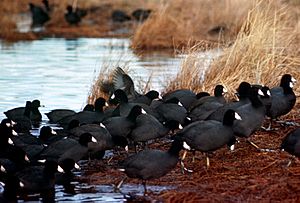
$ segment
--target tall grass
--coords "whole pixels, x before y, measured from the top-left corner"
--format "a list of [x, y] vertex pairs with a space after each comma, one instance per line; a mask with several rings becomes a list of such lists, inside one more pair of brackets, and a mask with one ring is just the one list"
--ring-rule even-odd
[[[179, 88], [189, 88], [198, 91], [206, 90], [211, 92], [216, 84], [222, 83], [229, 89], [231, 93], [234, 93], [240, 82], [245, 81], [273, 86], [278, 84], [281, 76], [285, 73], [291, 73], [296, 79], [300, 80], [300, 66], [299, 45], [299, 24], [295, 18], [288, 5], [283, 6], [273, 3], [275, 2], [259, 1], [249, 13], [239, 32], [235, 41], [228, 47], [223, 50], [223, 54], [219, 57], [215, 59], [205, 73], [203, 81], [198, 83], [193, 80], [199, 81], [201, 70], [200, 61], [197, 60], [197, 52], [193, 51], [189, 54], [183, 63], [180, 71], [175, 80], [170, 82], [167, 90]], [[295, 88], [298, 95], [300, 87]]]
[[[151, 17], [136, 30], [132, 40], [132, 47], [135, 49], [150, 49], [171, 48], [184, 46], [189, 43], [193, 44], [203, 41], [214, 46], [216, 42], [230, 41], [234, 39], [243, 22], [247, 16], [248, 11], [253, 5], [254, 0], [209, 0], [191, 0], [187, 1], [183, 0], [173, 0], [171, 1], [166, 1]], [[218, 26], [221, 26], [225, 28], [223, 34], [208, 34], [209, 30]]]

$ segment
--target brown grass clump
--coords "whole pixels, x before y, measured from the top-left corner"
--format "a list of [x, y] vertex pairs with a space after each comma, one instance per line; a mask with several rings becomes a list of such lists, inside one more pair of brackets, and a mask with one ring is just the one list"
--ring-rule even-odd
[[[204, 89], [211, 92], [216, 84], [224, 84], [233, 94], [241, 81], [245, 81], [273, 86], [278, 84], [281, 76], [285, 73], [291, 73], [296, 79], [300, 80], [300, 58], [297, 53], [299, 50], [299, 43], [295, 46], [300, 34], [299, 25], [295, 23], [295, 18], [288, 5], [277, 4], [260, 1], [256, 5], [249, 13], [247, 19], [244, 23], [235, 41], [229, 47], [224, 49], [222, 55], [214, 60], [205, 73], [203, 81], [198, 83], [193, 81], [194, 79], [199, 80], [203, 67], [200, 62], [196, 57], [198, 53], [194, 51], [188, 55], [181, 68], [181, 71], [173, 82], [172, 80], [167, 90], [178, 88], [188, 88], [197, 91], [201, 91]], [[300, 88], [298, 85], [295, 90], [299, 94]], [[193, 78], [191, 81], [189, 78]]]
[[[210, 1], [202, 0], [192, 0], [188, 1], [180, 0], [173, 0], [171, 1], [166, 1], [150, 18], [136, 30], [132, 40], [132, 47], [135, 49], [148, 49], [171, 48], [185, 46], [190, 43], [194, 44], [201, 41], [205, 41], [205, 44], [209, 44], [214, 45], [218, 42], [229, 41], [234, 39], [243, 22], [246, 17], [249, 10], [253, 5], [253, 0], [228, 0], [222, 1], [214, 0]], [[225, 28], [225, 29], [222, 35], [217, 32], [208, 32], [212, 29], [218, 26]]]

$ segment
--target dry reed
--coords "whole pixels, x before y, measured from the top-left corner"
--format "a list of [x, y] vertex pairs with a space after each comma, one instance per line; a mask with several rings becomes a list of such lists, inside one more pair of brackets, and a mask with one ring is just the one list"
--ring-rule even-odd
[[[184, 46], [188, 43], [197, 43], [201, 41], [206, 42], [203, 44], [210, 44], [213, 46], [218, 42], [229, 41], [234, 39], [243, 22], [247, 15], [248, 10], [253, 6], [253, 0], [226, 0], [222, 1], [214, 0], [210, 1], [202, 0], [192, 0], [188, 1], [180, 0], [173, 0], [171, 1], [167, 1], [144, 23], [136, 30], [132, 40], [132, 47], [135, 49], [147, 49], [176, 48]], [[225, 28], [221, 35], [217, 32], [209, 33], [210, 30], [219, 26]]]
[[[247, 81], [253, 83], [265, 84], [271, 87], [278, 84], [281, 76], [285, 73], [291, 73], [296, 79], [300, 80], [300, 58], [297, 54], [299, 49], [295, 43], [299, 37], [299, 24], [295, 24], [295, 19], [293, 18], [288, 5], [283, 7], [271, 2], [259, 1], [256, 5], [249, 13], [247, 18], [238, 34], [237, 38], [233, 44], [223, 50], [223, 54], [212, 62], [210, 66], [205, 73], [203, 82], [199, 80], [203, 69], [201, 65], [201, 61], [197, 60], [197, 51], [192, 50], [183, 63], [180, 71], [175, 79], [169, 83], [166, 91], [179, 88], [188, 88], [197, 91], [207, 90], [211, 92], [216, 84], [223, 84], [233, 93], [241, 81]], [[297, 94], [299, 94], [299, 85], [296, 89]]]

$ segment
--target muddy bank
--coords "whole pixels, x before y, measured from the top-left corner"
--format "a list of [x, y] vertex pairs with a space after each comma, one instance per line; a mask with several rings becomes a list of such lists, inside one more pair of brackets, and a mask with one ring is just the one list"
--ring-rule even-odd
[[[140, 181], [133, 179], [127, 179], [125, 183], [135, 185], [140, 191], [136, 194], [131, 194], [130, 200], [143, 201], [149, 201], [156, 200], [166, 202], [194, 202], [198, 201], [217, 202], [228, 202], [281, 201], [295, 202], [299, 201], [300, 183], [299, 174], [300, 176], [299, 160], [291, 158], [291, 156], [285, 152], [277, 150], [286, 134], [297, 127], [294, 126], [282, 126], [278, 124], [274, 125], [279, 130], [268, 132], [260, 130], [254, 134], [251, 138], [259, 147], [264, 148], [273, 149], [275, 152], [261, 152], [248, 144], [243, 138], [237, 143], [235, 151], [230, 151], [226, 148], [217, 151], [212, 154], [210, 160], [211, 165], [209, 169], [206, 168], [205, 156], [198, 152], [194, 163], [192, 163], [192, 155], [190, 152], [185, 162], [187, 167], [195, 172], [182, 174], [179, 165], [167, 175], [159, 179], [146, 182], [150, 186], [171, 186], [175, 189], [167, 189], [161, 192], [150, 191], [145, 198], [141, 195], [143, 188]], [[94, 161], [85, 167], [81, 180], [90, 184], [101, 184], [115, 185], [126, 175], [116, 170], [118, 161], [125, 158], [127, 154], [121, 153], [120, 156], [114, 156], [112, 160]], [[299, 110], [299, 103], [290, 114], [283, 119], [300, 123]], [[169, 144], [166, 140], [157, 142], [151, 144], [150, 148], [168, 149]], [[292, 160], [291, 166], [287, 167], [287, 163]], [[126, 191], [126, 185], [121, 190]], [[268, 120], [264, 124], [268, 126]]]

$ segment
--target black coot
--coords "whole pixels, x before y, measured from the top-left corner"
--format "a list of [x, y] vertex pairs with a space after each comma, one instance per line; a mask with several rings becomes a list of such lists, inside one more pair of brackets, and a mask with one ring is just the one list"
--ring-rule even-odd
[[281, 149], [282, 149], [287, 152], [297, 157], [300, 157], [300, 128], [298, 128], [286, 135], [286, 136], [283, 140], [281, 145]]
[[267, 113], [267, 117], [268, 116], [272, 119], [278, 118], [278, 117], [286, 114], [290, 112], [294, 106], [296, 101], [296, 97], [294, 92], [293, 91], [293, 86], [296, 81], [290, 74], [284, 74], [281, 79], [280, 86], [278, 87], [271, 88], [271, 107]]
[[55, 174], [58, 170], [58, 172], [63, 172], [63, 169], [58, 165], [56, 161], [50, 160], [46, 160], [45, 165], [39, 166], [29, 166], [15, 174], [17, 175], [17, 176], [24, 185], [25, 186], [21, 189], [23, 190], [30, 193], [44, 193], [54, 188], [55, 184]]
[[191, 105], [191, 104], [197, 100], [197, 96], [196, 95], [193, 91], [186, 89], [179, 89], [177, 90], [171, 91], [163, 95], [163, 100], [166, 101], [175, 97], [176, 98], [181, 102], [183, 106], [188, 110]]
[[74, 139], [70, 138], [65, 138], [55, 142], [50, 145], [45, 149], [41, 155], [41, 158], [53, 159], [59, 161], [59, 163], [63, 160], [67, 158], [71, 158], [76, 162], [80, 160], [88, 154], [88, 143], [91, 142], [97, 142], [97, 140], [89, 133], [85, 133], [81, 135], [80, 136], [78, 141]]
[[153, 150], [145, 150], [131, 156], [124, 160], [120, 165], [120, 170], [126, 173], [127, 176], [131, 178], [137, 178], [142, 180], [146, 193], [146, 181], [152, 179], [159, 178], [165, 175], [169, 172], [176, 166], [179, 159], [179, 154], [180, 150], [182, 150], [184, 145], [183, 142], [179, 141], [175, 139], [172, 144], [168, 151]]
[[[184, 141], [193, 149], [203, 152], [211, 152], [216, 150], [227, 144], [227, 145], [231, 146], [235, 142], [235, 138], [234, 133], [232, 128], [235, 120], [241, 120], [239, 114], [232, 110], [227, 110], [225, 114], [222, 122], [217, 121], [213, 120], [201, 121], [196, 121], [185, 127], [175, 135]], [[207, 166], [209, 166], [209, 160], [207, 155]]]
[[44, 10], [42, 7], [32, 4], [34, 3], [29, 3], [29, 6], [32, 18], [32, 22], [31, 26], [34, 28], [37, 27], [41, 27], [47, 22], [50, 20], [50, 17], [48, 13], [47, 6]]

